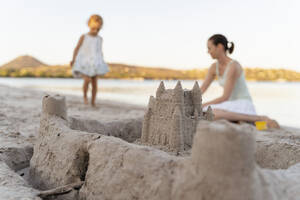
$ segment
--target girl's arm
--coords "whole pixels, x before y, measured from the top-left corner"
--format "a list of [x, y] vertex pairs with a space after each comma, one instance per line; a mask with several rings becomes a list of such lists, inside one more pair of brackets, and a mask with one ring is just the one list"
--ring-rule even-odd
[[100, 42], [101, 47], [100, 45], [101, 52], [100, 50], [100, 55], [104, 60], [103, 49], [103, 39], [100, 35], [101, 43]]
[[224, 88], [223, 95], [220, 97], [208, 102], [204, 104], [203, 103], [203, 107], [208, 106], [214, 104], [218, 104], [228, 100], [230, 96], [235, 85], [235, 83], [238, 77], [237, 75], [238, 73], [238, 68], [237, 64], [235, 64], [227, 67], [230, 67], [227, 75], [227, 79], [225, 83]]
[[75, 48], [73, 53], [73, 57], [71, 63], [70, 61], [71, 68], [73, 65], [79, 50], [83, 42], [84, 36], [85, 35], [82, 35], [79, 40], [76, 47]]
[[215, 78], [216, 74], [216, 63], [215, 63], [213, 64], [212, 64], [208, 71], [208, 72], [203, 83], [202, 84], [200, 89], [201, 89], [202, 96], [204, 93], [208, 88]]

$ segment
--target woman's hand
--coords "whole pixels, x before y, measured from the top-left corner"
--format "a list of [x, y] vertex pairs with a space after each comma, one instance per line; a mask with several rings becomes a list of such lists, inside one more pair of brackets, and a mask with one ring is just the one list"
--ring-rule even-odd
[[238, 74], [237, 73], [237, 65], [232, 65], [234, 66], [227, 66], [230, 67], [227, 74], [227, 78], [224, 87], [223, 95], [211, 101], [207, 102], [204, 105], [203, 103], [203, 107], [215, 104], [219, 104], [223, 102], [228, 101], [228, 100], [230, 97], [234, 87], [235, 86]]
[[216, 63], [215, 63], [211, 65], [205, 78], [204, 82], [202, 84], [200, 89], [201, 89], [202, 96], [208, 88], [215, 78], [216, 76]]
[[206, 103], [202, 104], [202, 106], [203, 108], [210, 105], [209, 103]]
[[74, 61], [73, 59], [71, 62], [70, 60], [70, 65], [72, 69], [74, 62]]

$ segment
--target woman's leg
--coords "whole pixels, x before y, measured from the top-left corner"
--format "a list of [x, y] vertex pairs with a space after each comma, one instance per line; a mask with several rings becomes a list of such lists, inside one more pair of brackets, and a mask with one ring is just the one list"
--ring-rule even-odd
[[97, 88], [98, 90], [97, 83], [97, 76], [91, 78], [92, 86], [92, 97], [91, 102], [92, 106], [96, 106], [95, 102], [97, 93]]
[[225, 119], [231, 121], [238, 121], [253, 122], [253, 123], [257, 121], [266, 121], [269, 128], [280, 128], [279, 124], [274, 120], [273, 120], [266, 116], [252, 115], [242, 114], [228, 111], [221, 109], [213, 109], [213, 113], [216, 120], [221, 119]]
[[90, 77], [86, 76], [83, 76], [84, 82], [83, 87], [83, 91], [84, 103], [87, 104], [88, 104], [88, 101], [87, 94], [90, 81]]

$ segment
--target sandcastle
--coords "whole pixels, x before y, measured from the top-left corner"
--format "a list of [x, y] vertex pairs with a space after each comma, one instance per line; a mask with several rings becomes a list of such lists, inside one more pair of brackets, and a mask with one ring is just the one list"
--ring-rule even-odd
[[202, 98], [201, 91], [197, 81], [191, 90], [183, 90], [180, 80], [178, 81], [176, 87], [173, 89], [165, 89], [164, 83], [161, 82], [156, 92], [156, 98], [152, 96], [150, 97], [148, 107], [144, 119], [142, 133], [142, 142], [156, 145], [157, 144], [167, 146], [171, 149], [178, 151], [182, 151], [191, 147], [193, 138], [196, 131], [196, 126], [201, 119], [213, 121], [213, 115], [210, 106], [207, 112], [203, 112], [202, 107]]
[[300, 164], [295, 165], [286, 170], [273, 170], [261, 169], [255, 162], [255, 139], [252, 130], [225, 121], [211, 122], [202, 119], [197, 126], [193, 140], [192, 152], [191, 156], [183, 157], [177, 157], [151, 147], [129, 143], [119, 138], [76, 130], [72, 130], [69, 126], [67, 111], [63, 96], [46, 96], [43, 100], [43, 109], [41, 118], [40, 129], [30, 166], [31, 182], [38, 189], [45, 190], [66, 185], [74, 185], [73, 189], [59, 195], [55, 199], [72, 200], [80, 199], [95, 200], [111, 199], [116, 200], [129, 200], [133, 199], [158, 200], [162, 199], [171, 200], [179, 200], [183, 199], [190, 200], [198, 199], [223, 200], [238, 200], [242, 199], [253, 200], [298, 200], [300, 195]]

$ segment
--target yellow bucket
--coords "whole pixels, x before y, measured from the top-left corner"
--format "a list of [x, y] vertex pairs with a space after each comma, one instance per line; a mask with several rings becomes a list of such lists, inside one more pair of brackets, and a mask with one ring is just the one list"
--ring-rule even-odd
[[267, 128], [267, 122], [265, 121], [256, 121], [255, 123], [257, 131], [258, 130], [266, 130]]

